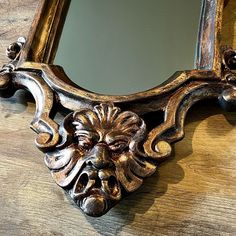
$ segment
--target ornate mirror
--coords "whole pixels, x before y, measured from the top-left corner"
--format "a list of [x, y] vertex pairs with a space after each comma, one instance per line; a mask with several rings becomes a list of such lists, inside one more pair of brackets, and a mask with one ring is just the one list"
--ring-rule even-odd
[[[143, 179], [150, 176], [156, 171], [158, 164], [166, 160], [173, 150], [171, 145], [184, 137], [184, 119], [189, 108], [198, 101], [209, 98], [218, 98], [223, 108], [234, 109], [235, 103], [235, 75], [232, 70], [235, 69], [235, 53], [232, 49], [220, 46], [222, 15], [223, 8], [227, 1], [219, 0], [157, 0], [130, 0], [112, 1], [72, 0], [71, 5], [69, 0], [41, 0], [29, 34], [26, 40], [22, 37], [8, 47], [7, 54], [11, 61], [1, 69], [0, 76], [0, 88], [1, 96], [10, 97], [19, 89], [25, 89], [31, 92], [36, 102], [36, 112], [30, 127], [37, 133], [35, 144], [45, 155], [45, 162], [57, 184], [65, 190], [82, 211], [91, 216], [102, 216], [124, 197], [138, 189], [143, 184]], [[59, 121], [55, 117], [61, 110], [66, 116]], [[185, 14], [185, 20], [177, 16]]]

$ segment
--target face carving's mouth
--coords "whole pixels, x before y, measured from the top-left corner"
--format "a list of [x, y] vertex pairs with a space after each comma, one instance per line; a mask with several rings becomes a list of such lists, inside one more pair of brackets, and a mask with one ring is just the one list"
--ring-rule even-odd
[[114, 171], [113, 170], [105, 169], [98, 170], [92, 167], [85, 167], [80, 174], [73, 189], [70, 194], [80, 208], [87, 214], [91, 216], [98, 216], [104, 214], [108, 210], [112, 207], [110, 206], [112, 202], [117, 202], [121, 197], [121, 190]]

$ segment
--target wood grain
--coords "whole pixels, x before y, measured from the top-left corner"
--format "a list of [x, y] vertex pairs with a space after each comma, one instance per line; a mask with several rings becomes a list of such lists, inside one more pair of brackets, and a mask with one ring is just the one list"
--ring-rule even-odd
[[[0, 145], [1, 151], [0, 156], [1, 160], [0, 165], [0, 203], [1, 207], [0, 216], [0, 235], [236, 235], [236, 186], [235, 182], [236, 154], [236, 148], [234, 144], [236, 140], [236, 114], [224, 112], [214, 103], [207, 101], [193, 107], [188, 115], [185, 129], [186, 135], [185, 139], [175, 145], [175, 153], [167, 162], [160, 166], [158, 173], [146, 180], [146, 184], [135, 193], [124, 200], [106, 215], [96, 219], [85, 216], [71, 203], [60, 188], [56, 186], [43, 162], [43, 154], [34, 147], [35, 134], [28, 128], [34, 113], [35, 107], [32, 98], [25, 92], [19, 91], [12, 99], [0, 99]], [[0, 64], [6, 63], [6, 59], [3, 55], [6, 47], [19, 36], [26, 33], [33, 16], [37, 1], [31, 0], [18, 1], [14, 0], [4, 1], [0, 0], [0, 7], [1, 18], [0, 23], [0, 47]], [[224, 23], [223, 32], [227, 32], [227, 27], [231, 27], [226, 38], [230, 38], [232, 34], [232, 28], [230, 23]], [[236, 11], [236, 3], [231, 0], [228, 6], [231, 12], [234, 6], [234, 16]], [[225, 22], [231, 22], [233, 16], [225, 14]]]

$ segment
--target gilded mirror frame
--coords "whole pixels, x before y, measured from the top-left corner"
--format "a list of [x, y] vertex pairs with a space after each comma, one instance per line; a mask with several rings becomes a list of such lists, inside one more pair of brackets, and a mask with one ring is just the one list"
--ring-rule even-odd
[[[165, 161], [172, 151], [172, 144], [184, 138], [184, 121], [187, 112], [192, 105], [201, 100], [209, 98], [218, 98], [223, 108], [234, 109], [235, 105], [235, 74], [231, 71], [236, 68], [235, 53], [231, 48], [221, 47], [220, 40], [223, 6], [229, 1], [219, 0], [203, 0], [199, 29], [195, 69], [176, 72], [162, 84], [149, 90], [129, 95], [116, 96], [96, 94], [80, 87], [69, 79], [61, 67], [53, 64], [63, 26], [69, 6], [70, 0], [41, 0], [27, 39], [21, 38], [7, 48], [7, 55], [11, 60], [8, 64], [3, 66], [0, 72], [0, 95], [4, 97], [10, 97], [19, 89], [26, 89], [33, 95], [36, 105], [35, 117], [31, 123], [31, 127], [37, 134], [35, 144], [45, 155], [45, 162], [57, 184], [62, 187], [80, 208], [87, 214], [91, 216], [100, 216], [104, 214], [119, 202], [123, 197], [139, 188], [143, 184], [143, 179], [153, 174], [156, 170], [160, 162]], [[69, 112], [60, 124], [54, 120], [55, 113], [63, 109]]]

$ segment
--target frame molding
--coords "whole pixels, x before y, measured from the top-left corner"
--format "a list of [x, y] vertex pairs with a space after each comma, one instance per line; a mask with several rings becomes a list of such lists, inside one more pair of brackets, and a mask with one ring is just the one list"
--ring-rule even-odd
[[[172, 149], [171, 145], [184, 137], [184, 122], [187, 111], [197, 101], [208, 98], [218, 98], [223, 108], [234, 109], [236, 104], [235, 81], [236, 77], [232, 70], [236, 68], [235, 58], [236, 52], [229, 48], [220, 49], [220, 33], [224, 0], [203, 0], [202, 11], [198, 41], [196, 63], [196, 70], [177, 72], [164, 83], [152, 89], [135, 94], [119, 96], [110, 96], [97, 94], [82, 88], [72, 82], [60, 66], [52, 65], [70, 1], [66, 0], [42, 0], [26, 42], [21, 38], [15, 43], [11, 44], [7, 50], [7, 54], [11, 61], [0, 70], [0, 96], [10, 97], [19, 89], [28, 89], [32, 94], [36, 103], [36, 112], [30, 127], [37, 133], [35, 144], [45, 155], [45, 161], [56, 183], [64, 189], [84, 212], [91, 216], [100, 216], [104, 214], [125, 196], [140, 187], [144, 178], [154, 173], [159, 163], [167, 158], [171, 153]], [[68, 110], [68, 114], [60, 124], [54, 121], [54, 110], [58, 111], [62, 108]]]

